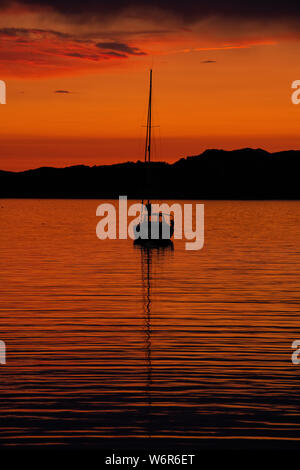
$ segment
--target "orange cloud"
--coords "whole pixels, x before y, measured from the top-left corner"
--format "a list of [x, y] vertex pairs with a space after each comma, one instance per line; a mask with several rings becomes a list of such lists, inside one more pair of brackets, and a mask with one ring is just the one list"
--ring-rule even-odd
[[21, 76], [39, 77], [63, 74], [73, 72], [75, 73], [93, 71], [98, 71], [100, 66], [108, 61], [118, 61], [127, 59], [131, 56], [143, 56], [147, 53], [141, 50], [137, 47], [129, 44], [112, 41], [106, 42], [98, 42], [97, 38], [94, 39], [76, 36], [52, 30], [17, 28], [2, 28], [0, 31], [0, 60], [6, 76]]
[[[299, 30], [292, 20], [280, 22], [276, 16], [267, 23], [259, 16], [238, 18], [234, 15], [224, 16], [220, 15], [212, 16], [202, 15], [202, 7], [194, 5], [200, 16], [195, 18], [190, 22], [180, 22], [177, 15], [164, 15], [162, 11], [147, 15], [145, 10], [138, 15], [102, 15], [92, 15], [92, 9], [87, 8], [80, 2], [76, 3], [78, 11], [83, 7], [87, 14], [82, 16], [80, 22], [78, 16], [66, 15], [64, 9], [68, 10], [66, 1], [57, 2], [54, 10], [48, 1], [33, 0], [20, 4], [7, 2], [8, 8], [0, 10], [0, 60], [3, 78], [40, 78], [97, 73], [104, 69], [113, 68], [133, 64], [135, 68], [140, 65], [144, 67], [146, 55], [153, 56], [211, 51], [225, 51], [277, 44], [284, 41], [299, 40]], [[112, 11], [112, 5], [97, 4], [97, 12]], [[175, 7], [171, 1], [163, 7], [170, 13]], [[185, 11], [188, 2], [181, 5], [179, 9]]]

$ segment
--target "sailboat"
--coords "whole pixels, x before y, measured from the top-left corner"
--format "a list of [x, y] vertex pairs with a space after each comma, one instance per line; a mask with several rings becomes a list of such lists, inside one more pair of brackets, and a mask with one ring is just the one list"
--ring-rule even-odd
[[154, 212], [152, 206], [149, 196], [151, 179], [151, 154], [152, 132], [152, 68], [150, 71], [150, 80], [149, 95], [148, 108], [146, 132], [145, 155], [145, 196], [142, 200], [141, 204], [142, 204], [141, 214], [139, 223], [134, 227], [135, 244], [139, 244], [147, 246], [161, 246], [170, 244], [174, 231], [174, 219], [168, 214], [161, 212]]

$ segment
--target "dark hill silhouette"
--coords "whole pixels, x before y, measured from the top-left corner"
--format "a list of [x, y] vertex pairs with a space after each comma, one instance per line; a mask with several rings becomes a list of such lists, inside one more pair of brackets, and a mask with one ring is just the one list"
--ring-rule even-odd
[[[300, 171], [300, 151], [287, 151], [272, 153], [259, 149], [244, 148], [239, 150], [229, 151], [212, 149], [204, 151], [201, 155], [183, 158], [172, 164], [161, 162], [151, 162], [151, 186], [149, 197], [161, 199], [167, 198], [182, 199], [300, 199], [299, 175]], [[21, 172], [0, 171], [0, 197], [7, 198], [116, 198], [120, 195], [126, 195], [130, 198], [140, 198], [145, 196], [145, 164], [139, 161], [119, 164], [92, 167], [81, 165], [62, 168], [45, 167]]]

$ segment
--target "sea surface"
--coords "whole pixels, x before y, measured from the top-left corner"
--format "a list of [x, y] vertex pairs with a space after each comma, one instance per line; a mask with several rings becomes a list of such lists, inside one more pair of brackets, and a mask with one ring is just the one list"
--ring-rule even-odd
[[0, 339], [6, 343], [7, 365], [0, 365], [0, 445], [6, 448], [95, 448], [158, 445], [193, 445], [212, 448], [250, 447], [254, 448], [300, 446], [300, 365], [291, 363], [292, 342], [300, 337], [300, 246], [300, 202], [267, 202], [199, 201], [205, 203], [205, 242], [202, 251], [185, 251], [185, 240], [174, 240], [174, 246], [163, 250], [135, 248], [131, 240], [99, 240], [96, 236], [96, 209], [101, 200], [0, 200]]

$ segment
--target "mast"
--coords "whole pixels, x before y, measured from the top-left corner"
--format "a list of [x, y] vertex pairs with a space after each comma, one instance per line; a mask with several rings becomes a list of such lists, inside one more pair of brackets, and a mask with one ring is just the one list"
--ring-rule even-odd
[[152, 119], [152, 68], [150, 71], [150, 78], [149, 99], [148, 105], [147, 126], [146, 137], [145, 156], [145, 161], [146, 163], [150, 163], [151, 157], [151, 139]]
[[[146, 171], [146, 175], [147, 183], [149, 180], [150, 165], [151, 157], [151, 147], [152, 119], [152, 69], [150, 69], [150, 77], [149, 98], [148, 106], [147, 125], [146, 135], [145, 154]], [[150, 204], [150, 201], [148, 197], [148, 204]]]

